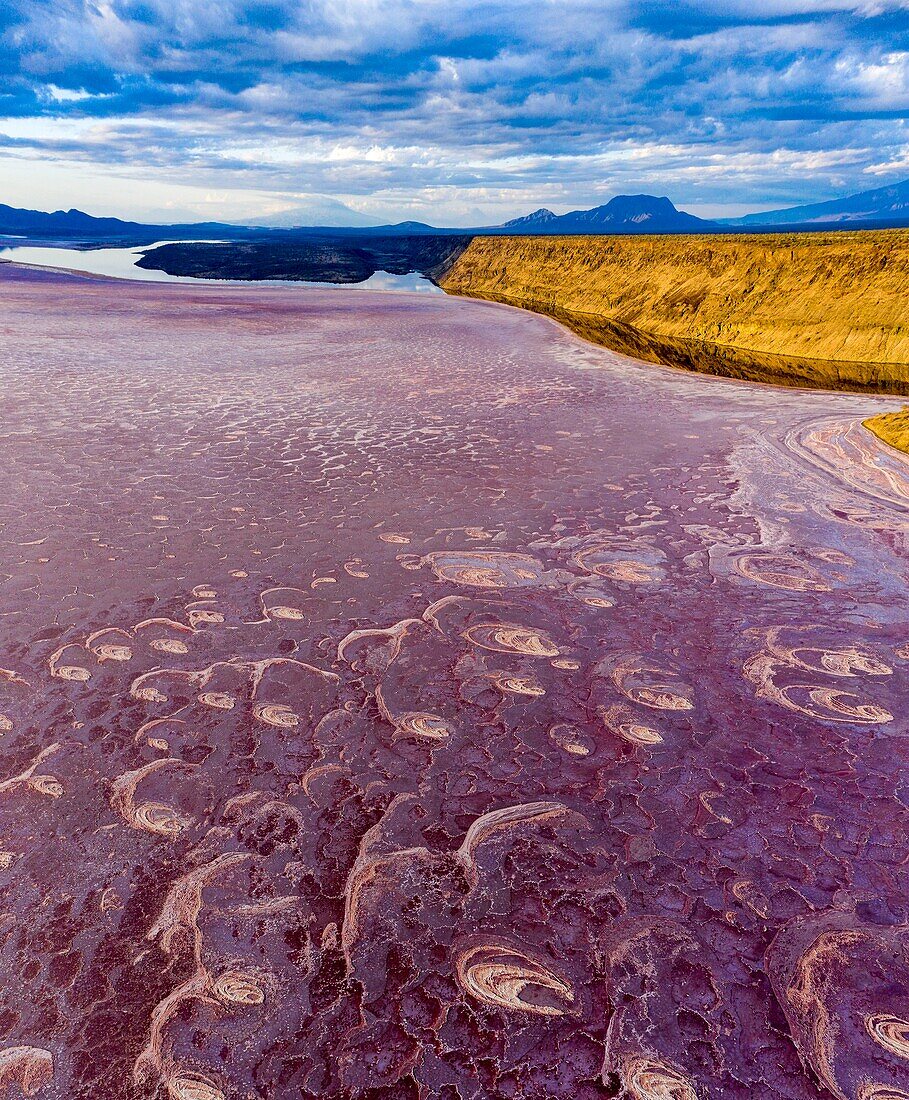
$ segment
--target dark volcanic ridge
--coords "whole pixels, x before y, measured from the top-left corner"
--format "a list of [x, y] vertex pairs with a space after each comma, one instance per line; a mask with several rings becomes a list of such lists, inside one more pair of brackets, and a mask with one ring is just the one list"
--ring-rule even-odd
[[311, 240], [167, 244], [145, 253], [136, 265], [145, 269], [162, 270], [172, 275], [209, 279], [310, 281], [340, 283], [360, 283], [378, 271], [401, 275], [417, 271], [430, 278], [439, 278], [469, 243], [470, 237], [424, 236], [361, 238], [354, 240]]

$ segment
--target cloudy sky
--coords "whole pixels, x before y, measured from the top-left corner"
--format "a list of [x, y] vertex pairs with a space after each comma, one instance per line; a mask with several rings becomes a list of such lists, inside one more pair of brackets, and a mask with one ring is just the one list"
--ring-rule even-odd
[[416, 218], [438, 224], [493, 223], [543, 205], [560, 212], [603, 202], [616, 193], [662, 193], [696, 214], [730, 214], [828, 198], [909, 178], [909, 0], [638, 0], [68, 0], [4, 0], [0, 5], [0, 202], [48, 209], [70, 206], [142, 219], [254, 219], [311, 214], [328, 223]]

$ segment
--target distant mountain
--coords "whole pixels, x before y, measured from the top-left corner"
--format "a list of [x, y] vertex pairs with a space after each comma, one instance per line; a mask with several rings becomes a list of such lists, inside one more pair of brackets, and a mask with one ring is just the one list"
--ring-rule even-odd
[[715, 228], [713, 223], [678, 210], [668, 198], [645, 195], [622, 195], [614, 198], [604, 205], [587, 210], [578, 210], [559, 216], [546, 209], [541, 209], [527, 216], [506, 222], [500, 229], [522, 232], [541, 233], [656, 233], [695, 232]]
[[909, 224], [909, 180], [895, 185], [874, 189], [836, 200], [753, 214], [727, 221], [726, 224], [740, 226], [785, 225], [880, 222]]
[[213, 222], [176, 225], [150, 225], [108, 217], [96, 217], [75, 209], [47, 212], [16, 208], [0, 204], [0, 234], [50, 239], [85, 240], [155, 240], [165, 236], [182, 237], [240, 237], [249, 235], [249, 229]]
[[[392, 230], [399, 233], [435, 233], [441, 231], [436, 228], [426, 223], [416, 221], [403, 221], [398, 223], [376, 227], [385, 230]], [[463, 230], [457, 230], [454, 232], [463, 232]]]
[[342, 202], [329, 196], [310, 195], [305, 203], [271, 216], [254, 218], [239, 224], [281, 228], [290, 228], [316, 226], [327, 227], [371, 227], [375, 225], [375, 219], [352, 209]]
[[368, 226], [296, 225], [292, 227], [235, 225], [217, 222], [166, 224], [148, 224], [107, 217], [96, 217], [75, 209], [47, 212], [16, 208], [0, 204], [0, 235], [19, 236], [37, 239], [116, 243], [144, 243], [164, 239], [183, 240], [206, 239], [241, 240], [253, 238], [343, 237], [370, 234], [389, 236], [432, 235], [462, 235], [464, 229], [438, 229], [422, 222], [406, 221], [392, 225]]
[[540, 208], [527, 215], [504, 222], [502, 228], [511, 228], [519, 230], [538, 227], [559, 219], [552, 211], [545, 208]]
[[[500, 225], [467, 229], [439, 228], [415, 220], [380, 226], [316, 224], [276, 224], [280, 222], [297, 223], [297, 217], [331, 215], [334, 200], [327, 199], [320, 209], [291, 211], [270, 225], [235, 225], [217, 222], [170, 224], [148, 224], [107, 217], [96, 217], [75, 209], [45, 212], [0, 205], [0, 235], [91, 244], [139, 244], [156, 241], [227, 240], [287, 241], [362, 237], [461, 236], [467, 234], [653, 234], [767, 231], [782, 225], [809, 230], [825, 226], [860, 227], [909, 225], [909, 181], [864, 192], [841, 199], [717, 221], [705, 220], [678, 209], [666, 196], [621, 195], [600, 206], [559, 215], [544, 207]], [[348, 209], [338, 202], [341, 213]]]
[[98, 230], [107, 233], [121, 233], [136, 229], [138, 223], [130, 223], [114, 218], [96, 218], [75, 209], [65, 211], [61, 210], [51, 213], [25, 209], [20, 209], [0, 204], [0, 231], [13, 234], [19, 233], [28, 234], [36, 232], [49, 233], [79, 233]]

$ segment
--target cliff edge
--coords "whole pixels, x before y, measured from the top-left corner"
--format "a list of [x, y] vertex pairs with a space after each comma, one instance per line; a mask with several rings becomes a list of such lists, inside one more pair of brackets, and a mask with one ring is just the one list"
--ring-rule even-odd
[[475, 237], [438, 281], [448, 292], [502, 302], [551, 315], [587, 339], [642, 359], [712, 374], [778, 384], [909, 395], [909, 230], [881, 231], [782, 234], [626, 237]]

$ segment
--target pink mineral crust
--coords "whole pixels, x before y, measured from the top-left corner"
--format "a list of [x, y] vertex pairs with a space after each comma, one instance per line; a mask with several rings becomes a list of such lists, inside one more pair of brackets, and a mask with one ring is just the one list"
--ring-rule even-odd
[[0, 268], [0, 748], [1, 1095], [84, 1100], [398, 1100], [759, 1098], [889, 1100], [909, 1097], [909, 815], [904, 769], [909, 753], [909, 465], [859, 426], [885, 399], [766, 388], [675, 373], [583, 344], [548, 320], [483, 302], [362, 292], [140, 285]]

